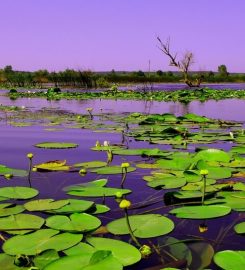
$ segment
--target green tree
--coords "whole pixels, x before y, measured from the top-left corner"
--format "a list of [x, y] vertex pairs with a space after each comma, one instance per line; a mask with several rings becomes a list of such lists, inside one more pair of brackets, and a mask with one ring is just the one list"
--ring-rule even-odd
[[227, 69], [226, 65], [222, 64], [223, 65], [218, 66], [218, 71], [219, 75], [223, 77], [227, 77], [229, 74], [227, 70]]

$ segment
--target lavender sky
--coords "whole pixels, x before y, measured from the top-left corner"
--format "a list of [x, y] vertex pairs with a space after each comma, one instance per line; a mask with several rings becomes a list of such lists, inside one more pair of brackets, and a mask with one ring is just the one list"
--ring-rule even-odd
[[225, 64], [230, 72], [245, 72], [245, 36], [244, 32], [245, 20], [245, 0], [0, 0], [0, 69], [6, 65], [12, 65], [15, 70], [28, 70], [47, 69], [51, 71], [69, 68], [80, 69], [90, 69], [94, 71], [125, 70], [148, 70], [150, 61], [150, 67], [152, 71], [160, 69], [165, 71], [174, 69], [168, 66], [168, 60], [157, 47], [158, 43], [155, 37], [160, 36], [163, 41], [170, 37], [173, 51], [177, 51], [180, 58], [187, 49], [195, 54], [195, 63], [192, 70], [217, 70], [218, 65]]

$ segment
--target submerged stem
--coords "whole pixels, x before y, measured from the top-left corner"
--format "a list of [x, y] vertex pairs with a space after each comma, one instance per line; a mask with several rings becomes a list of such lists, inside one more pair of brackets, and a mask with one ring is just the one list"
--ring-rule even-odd
[[204, 205], [205, 196], [206, 188], [206, 175], [203, 175], [203, 181], [204, 185], [203, 188], [202, 201], [202, 205]]

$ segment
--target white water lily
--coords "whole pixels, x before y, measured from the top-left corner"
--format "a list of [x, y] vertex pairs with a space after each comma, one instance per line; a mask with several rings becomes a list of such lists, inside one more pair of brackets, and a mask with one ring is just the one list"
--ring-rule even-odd
[[109, 146], [110, 144], [110, 142], [108, 141], [104, 141], [103, 145], [105, 146]]
[[26, 107], [25, 106], [21, 106], [21, 109], [25, 109]]

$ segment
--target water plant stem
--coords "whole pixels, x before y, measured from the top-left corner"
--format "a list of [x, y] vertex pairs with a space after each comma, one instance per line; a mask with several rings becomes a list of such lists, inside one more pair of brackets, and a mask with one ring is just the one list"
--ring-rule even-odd
[[139, 242], [135, 236], [134, 236], [130, 223], [127, 209], [126, 208], [124, 209], [126, 221], [129, 232], [132, 239], [139, 248], [141, 247], [140, 243]]
[[125, 180], [126, 180], [127, 170], [127, 168], [122, 168], [122, 176], [121, 185], [120, 183], [121, 188], [123, 188]]
[[28, 177], [29, 186], [32, 187], [31, 182], [31, 178], [32, 164], [32, 158], [29, 159], [29, 164]]
[[206, 186], [206, 175], [203, 175], [203, 188], [202, 201], [202, 205], [204, 205], [205, 198]]

